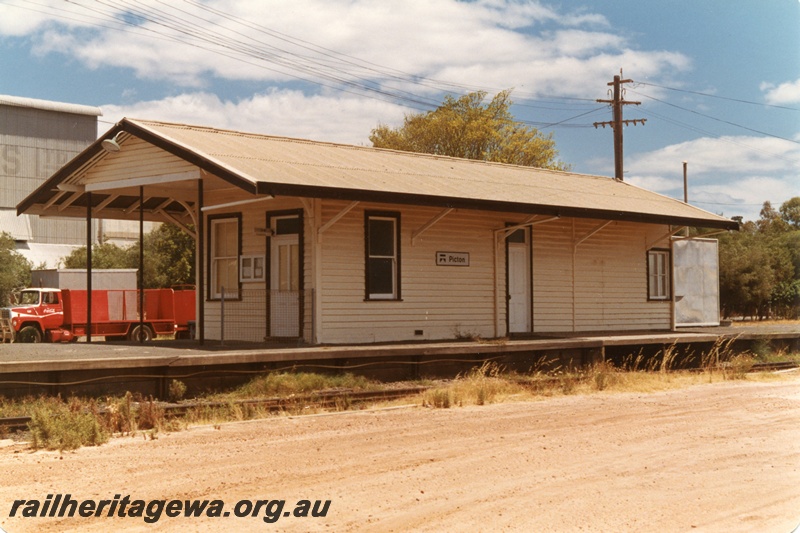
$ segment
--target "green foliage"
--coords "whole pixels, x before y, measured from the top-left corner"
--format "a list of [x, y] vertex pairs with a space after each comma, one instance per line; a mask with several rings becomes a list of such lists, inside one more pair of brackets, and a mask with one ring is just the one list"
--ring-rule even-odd
[[187, 386], [182, 381], [176, 380], [172, 380], [169, 386], [168, 391], [168, 397], [170, 401], [175, 402], [180, 401], [184, 396], [187, 390]]
[[109, 433], [99, 421], [93, 402], [88, 409], [78, 401], [71, 401], [66, 404], [54, 399], [35, 408], [31, 416], [29, 427], [31, 434], [31, 444], [34, 449], [42, 448], [54, 450], [72, 450], [87, 445], [97, 446], [108, 441]]
[[[99, 269], [130, 268], [138, 268], [138, 260], [131, 252], [132, 248], [124, 248], [112, 243], [104, 243], [92, 245], [92, 268]], [[71, 269], [81, 269], [86, 268], [87, 260], [87, 251], [85, 246], [76, 249], [63, 259], [64, 268]]]
[[779, 209], [782, 219], [794, 229], [800, 229], [800, 197], [795, 197], [783, 203]]
[[10, 297], [15, 289], [27, 287], [30, 283], [30, 279], [31, 263], [15, 250], [15, 242], [11, 235], [6, 232], [0, 232], [0, 306], [4, 306], [10, 304]]
[[797, 318], [800, 307], [800, 229], [796, 224], [797, 209], [800, 205], [800, 196], [783, 203], [779, 211], [775, 210], [769, 202], [765, 202], [758, 221], [745, 223], [740, 232], [720, 237], [720, 300], [724, 316], [769, 317]]
[[509, 89], [498, 93], [489, 103], [483, 104], [487, 93], [482, 91], [469, 93], [457, 99], [447, 95], [442, 105], [435, 110], [425, 113], [406, 115], [403, 126], [396, 128], [380, 125], [372, 131], [369, 138], [375, 147], [505, 163], [569, 171], [569, 165], [557, 160], [558, 153], [551, 135], [544, 135], [536, 129], [515, 121], [509, 110], [512, 103]]
[[[171, 224], [162, 224], [156, 229], [146, 235], [144, 239], [145, 267], [145, 283], [147, 287], [168, 287], [178, 284], [195, 284], [195, 241], [190, 235]], [[151, 260], [146, 260], [149, 255]]]
[[[172, 224], [163, 224], [144, 236], [144, 280], [145, 288], [161, 288], [181, 284], [193, 284], [195, 280], [195, 244], [193, 238]], [[139, 243], [124, 248], [108, 242], [92, 246], [92, 268], [139, 268]], [[63, 259], [65, 268], [86, 268], [86, 247], [80, 247]]]
[[235, 391], [231, 393], [231, 397], [269, 397], [308, 393], [316, 391], [336, 389], [369, 390], [375, 386], [367, 378], [348, 373], [332, 375], [328, 375], [306, 372], [274, 372], [255, 378]]

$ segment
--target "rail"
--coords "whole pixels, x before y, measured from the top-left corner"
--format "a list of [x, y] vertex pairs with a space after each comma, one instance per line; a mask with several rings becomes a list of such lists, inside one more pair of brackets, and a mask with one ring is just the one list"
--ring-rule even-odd
[[[346, 390], [324, 391], [288, 397], [226, 401], [204, 401], [181, 403], [180, 404], [156, 401], [154, 403], [168, 417], [177, 418], [185, 416], [193, 410], [221, 408], [237, 405], [263, 409], [270, 412], [278, 412], [308, 407], [326, 408], [346, 404], [358, 404], [377, 401], [387, 401], [416, 395], [426, 391], [429, 387], [419, 386], [373, 391], [360, 391]], [[23, 431], [28, 429], [28, 424], [32, 418], [28, 416], [0, 418], [0, 434], [10, 431]], [[100, 408], [99, 414], [104, 415], [109, 411]]]

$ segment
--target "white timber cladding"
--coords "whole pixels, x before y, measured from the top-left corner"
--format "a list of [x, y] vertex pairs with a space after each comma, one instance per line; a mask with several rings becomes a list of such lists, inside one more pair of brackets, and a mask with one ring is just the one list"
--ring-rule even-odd
[[[465, 336], [494, 337], [494, 302], [493, 229], [503, 225], [502, 215], [473, 211], [455, 211], [438, 222], [411, 243], [412, 233], [427, 223], [442, 210], [437, 208], [400, 207], [396, 205], [361, 203], [325, 232], [322, 242], [322, 325], [324, 342], [334, 343], [424, 339], [444, 339]], [[365, 300], [364, 211], [400, 212], [400, 270], [401, 300]], [[469, 268], [436, 267], [435, 253], [443, 250], [470, 253]], [[347, 202], [322, 202], [322, 221], [333, 217], [347, 206]]]
[[[646, 260], [648, 244], [666, 231], [666, 226], [645, 225], [626, 222], [614, 222], [606, 227], [576, 247], [574, 259], [574, 331], [669, 329], [671, 325], [671, 303], [667, 301], [647, 301], [647, 269]], [[603, 221], [581, 220], [573, 219], [576, 240], [598, 226]], [[542, 230], [534, 227], [534, 234]], [[665, 241], [660, 246], [669, 246]]]
[[[224, 302], [225, 338], [246, 341], [259, 342], [264, 341], [268, 334], [266, 295], [269, 275], [266, 280], [241, 284], [241, 298]], [[223, 210], [212, 210], [206, 214], [214, 217], [237, 216], [241, 213], [242, 221], [241, 234], [242, 256], [267, 256], [270, 238], [261, 231], [256, 230], [266, 228], [268, 211], [291, 211], [303, 209], [305, 205], [297, 198], [278, 198], [261, 202], [247, 204]], [[313, 294], [312, 247], [310, 241], [312, 218], [307, 210], [303, 214], [305, 238], [303, 260], [305, 286], [303, 295], [302, 338], [311, 343], [312, 327]], [[218, 299], [208, 299], [205, 303], [205, 339], [216, 340], [221, 338], [221, 318], [222, 302]], [[225, 194], [216, 194], [212, 196], [206, 195], [204, 202], [206, 206], [244, 199], [243, 195]], [[206, 286], [207, 298], [211, 294]], [[210, 228], [207, 223], [206, 232]]]
[[[316, 243], [316, 229], [341, 213], [350, 203], [343, 201], [303, 201], [289, 198], [278, 198], [224, 212], [213, 211], [213, 215], [242, 214], [242, 256], [267, 254], [268, 238], [255, 229], [265, 228], [267, 211], [303, 210], [304, 226], [303, 266], [304, 284], [302, 337], [308, 342], [341, 343], [364, 343], [390, 341], [448, 339], [471, 336], [491, 337], [506, 335], [506, 250], [501, 238], [495, 251], [495, 230], [528, 219], [516, 214], [461, 210], [453, 210], [413, 240], [413, 233], [441, 213], [441, 209], [361, 202], [328, 227]], [[667, 232], [667, 226], [619, 222], [610, 223], [578, 244], [574, 245], [607, 221], [564, 218], [531, 227], [533, 333], [614, 330], [670, 329], [671, 302], [647, 301], [647, 250], [653, 246], [668, 247], [670, 242], [653, 243]], [[365, 211], [400, 213], [400, 256], [401, 300], [365, 300]], [[260, 305], [267, 288], [267, 281], [243, 284], [242, 299], [225, 302], [226, 338], [233, 338], [233, 326], [238, 340], [262, 341], [266, 336], [267, 305]], [[206, 301], [206, 339], [220, 339], [220, 301]], [[436, 251], [468, 252], [471, 265], [461, 268], [436, 266]], [[313, 259], [321, 261], [321, 273], [314, 272]], [[314, 308], [320, 306], [318, 323], [314, 324]], [[495, 318], [500, 331], [495, 331]]]
[[130, 137], [123, 142], [124, 149], [119, 152], [113, 157], [108, 157], [99, 162], [87, 172], [81, 183], [94, 185], [122, 180], [130, 180], [140, 178], [147, 178], [156, 175], [177, 174], [197, 170], [196, 166], [163, 150], [155, 149], [151, 144], [134, 137]]

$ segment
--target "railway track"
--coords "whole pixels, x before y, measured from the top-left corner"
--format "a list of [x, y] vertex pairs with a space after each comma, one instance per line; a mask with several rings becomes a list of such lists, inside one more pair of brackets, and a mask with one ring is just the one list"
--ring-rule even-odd
[[757, 363], [753, 364], [751, 368], [751, 372], [771, 371], [780, 370], [787, 370], [797, 368], [799, 364], [792, 362], [775, 362], [773, 363]]
[[[271, 412], [292, 411], [309, 407], [327, 408], [340, 406], [349, 407], [355, 404], [396, 399], [413, 396], [425, 391], [428, 387], [418, 386], [372, 391], [334, 390], [276, 398], [227, 401], [204, 401], [180, 403], [155, 402], [167, 418], [175, 418], [184, 416], [193, 410], [202, 409], [212, 409], [229, 407], [233, 404], [248, 408], [255, 408]], [[0, 418], [0, 435], [9, 432], [26, 430], [31, 419], [29, 416]], [[773, 363], [754, 363], [748, 372], [762, 372], [786, 370], [798, 368], [799, 364], [792, 362], [777, 362]]]
[[[308, 394], [277, 398], [237, 400], [233, 401], [204, 401], [180, 403], [154, 402], [167, 418], [175, 418], [184, 416], [193, 410], [226, 408], [235, 405], [274, 412], [292, 411], [308, 407], [327, 408], [340, 406], [345, 407], [371, 402], [392, 400], [416, 395], [428, 389], [423, 386], [419, 386], [373, 391], [363, 391], [343, 390], [325, 391]], [[0, 418], [0, 436], [5, 432], [23, 431], [28, 429], [28, 424], [32, 418], [28, 416]], [[100, 414], [106, 414], [105, 410], [101, 409]]]

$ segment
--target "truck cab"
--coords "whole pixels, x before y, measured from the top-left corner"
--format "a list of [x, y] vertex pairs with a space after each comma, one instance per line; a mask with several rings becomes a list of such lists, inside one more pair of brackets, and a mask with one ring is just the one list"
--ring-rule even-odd
[[0, 329], [3, 341], [30, 342], [42, 342], [47, 331], [59, 328], [63, 322], [63, 310], [61, 290], [49, 288], [28, 288], [15, 294], [15, 303], [6, 308], [0, 309]]

